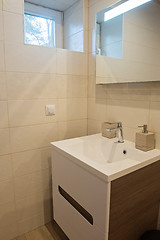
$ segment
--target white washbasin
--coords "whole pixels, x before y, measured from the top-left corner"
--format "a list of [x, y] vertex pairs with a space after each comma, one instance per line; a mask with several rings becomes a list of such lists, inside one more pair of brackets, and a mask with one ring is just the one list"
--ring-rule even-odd
[[87, 169], [92, 172], [96, 173], [97, 175], [110, 181], [131, 172], [140, 168], [148, 165], [160, 159], [160, 151], [155, 149], [150, 151], [146, 152], [141, 151], [135, 148], [135, 143], [128, 141], [124, 141], [124, 143], [118, 143], [116, 138], [112, 139], [108, 139], [101, 136], [101, 134], [92, 135], [78, 138], [77, 138], [51, 143], [55, 150], [60, 151], [66, 156], [67, 156], [79, 165]]
[[79, 154], [84, 156], [94, 162], [104, 164], [110, 164], [118, 161], [122, 161], [128, 158], [128, 159], [132, 159], [137, 161], [141, 161], [145, 160], [146, 156], [147, 155], [143, 152], [139, 151], [130, 145], [131, 145], [127, 140], [123, 143], [118, 143], [117, 140], [118, 139], [110, 140], [105, 139], [103, 142], [103, 140], [99, 141], [84, 141], [67, 146], [69, 150], [75, 153], [73, 154]]

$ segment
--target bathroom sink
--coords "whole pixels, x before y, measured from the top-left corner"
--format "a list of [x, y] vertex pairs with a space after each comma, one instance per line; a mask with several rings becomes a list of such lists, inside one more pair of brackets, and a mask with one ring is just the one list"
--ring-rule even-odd
[[131, 172], [136, 170], [160, 159], [160, 151], [155, 149], [150, 151], [146, 152], [141, 151], [135, 148], [135, 143], [125, 140], [124, 143], [118, 143], [117, 138], [109, 139], [101, 136], [101, 134], [92, 135], [78, 138], [77, 138], [55, 142], [51, 144], [55, 150], [59, 151], [63, 154], [71, 159], [77, 164], [87, 169], [91, 172], [96, 174], [100, 177], [108, 181], [110, 181]]
[[67, 146], [68, 150], [70, 150], [74, 155], [78, 154], [93, 161], [97, 163], [104, 164], [110, 164], [127, 159], [132, 159], [137, 161], [141, 161], [144, 159], [145, 161], [145, 157], [146, 155], [142, 152], [138, 151], [129, 145], [130, 145], [127, 140], [123, 143], [118, 143], [116, 139], [112, 140], [108, 140], [107, 142], [106, 138], [104, 141], [84, 141], [74, 144]]

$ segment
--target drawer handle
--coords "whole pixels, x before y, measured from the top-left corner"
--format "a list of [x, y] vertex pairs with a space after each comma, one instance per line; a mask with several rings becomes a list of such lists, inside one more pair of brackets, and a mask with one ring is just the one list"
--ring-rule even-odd
[[93, 224], [93, 219], [92, 215], [85, 210], [82, 206], [67, 193], [64, 189], [59, 186], [58, 185], [58, 190], [61, 195], [77, 210], [92, 226]]

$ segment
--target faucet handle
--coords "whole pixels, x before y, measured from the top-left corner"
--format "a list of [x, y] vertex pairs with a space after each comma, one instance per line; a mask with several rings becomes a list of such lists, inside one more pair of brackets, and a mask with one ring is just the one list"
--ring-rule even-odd
[[143, 128], [142, 133], [148, 133], [147, 126], [147, 124], [145, 124], [141, 126], [137, 126], [140, 128]]
[[122, 128], [122, 122], [117, 122], [117, 126], [118, 128]]

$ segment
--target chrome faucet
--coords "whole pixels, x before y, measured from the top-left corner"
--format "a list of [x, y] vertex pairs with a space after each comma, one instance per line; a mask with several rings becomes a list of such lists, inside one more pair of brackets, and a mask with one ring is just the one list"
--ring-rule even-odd
[[114, 128], [107, 128], [106, 131], [112, 131], [116, 130], [117, 134], [118, 140], [119, 143], [123, 143], [124, 142], [123, 137], [122, 123], [120, 122], [116, 122], [118, 123], [114, 123], [118, 125]]

